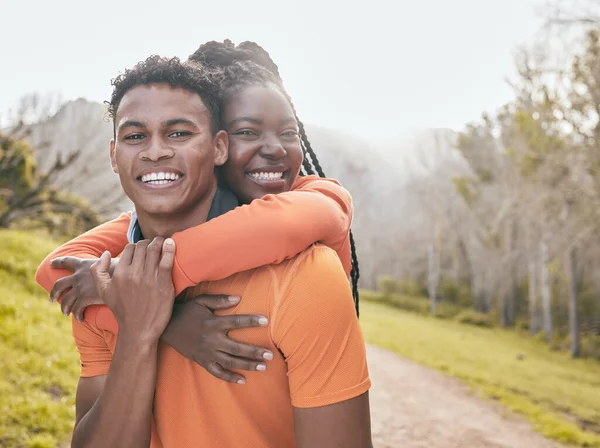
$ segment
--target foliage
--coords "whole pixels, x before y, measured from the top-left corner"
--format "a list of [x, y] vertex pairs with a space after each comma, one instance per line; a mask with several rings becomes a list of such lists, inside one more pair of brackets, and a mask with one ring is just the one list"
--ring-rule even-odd
[[396, 294], [412, 296], [420, 296], [426, 293], [426, 287], [425, 287], [414, 280], [409, 279], [403, 280], [397, 280], [390, 276], [384, 276], [379, 279], [379, 290], [384, 294]]
[[491, 314], [487, 313], [482, 313], [472, 310], [468, 309], [461, 312], [455, 316], [454, 320], [460, 323], [482, 327], [491, 327], [495, 326]]
[[64, 160], [59, 156], [48, 172], [44, 174], [38, 170], [34, 156], [34, 150], [22, 140], [0, 134], [0, 228], [46, 228], [58, 235], [77, 235], [100, 223], [99, 217], [93, 207], [83, 199], [71, 194], [66, 193], [53, 186], [55, 180], [77, 157], [80, 153], [74, 152]]
[[0, 447], [24, 447], [53, 448], [68, 439], [74, 420], [74, 396], [79, 370], [79, 362], [70, 333], [70, 321], [62, 316], [55, 304], [50, 304], [45, 293], [35, 284], [34, 275], [38, 262], [56, 246], [45, 237], [34, 234], [0, 229], [0, 252], [2, 256], [0, 263], [0, 357], [3, 361], [0, 365]]
[[[396, 308], [424, 315], [430, 314], [430, 307], [428, 299], [423, 295], [415, 296], [392, 293], [380, 293], [361, 290], [360, 295], [362, 301], [369, 301], [386, 304]], [[442, 302], [437, 305], [436, 317], [443, 318], [451, 318], [460, 313], [462, 309], [458, 306], [451, 303]]]
[[590, 360], [572, 360], [564, 353], [551, 351], [543, 342], [532, 339], [526, 339], [513, 332], [500, 329], [481, 328], [448, 320], [441, 320], [389, 308], [381, 304], [369, 302], [363, 304], [361, 312], [361, 326], [368, 342], [381, 346], [420, 363], [459, 378], [487, 397], [498, 401], [510, 409], [525, 416], [544, 435], [561, 442], [577, 446], [600, 447], [600, 396], [597, 391], [600, 374], [600, 363]]

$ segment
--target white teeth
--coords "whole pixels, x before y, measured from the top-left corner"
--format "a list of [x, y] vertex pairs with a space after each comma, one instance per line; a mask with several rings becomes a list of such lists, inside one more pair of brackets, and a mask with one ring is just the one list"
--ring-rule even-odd
[[256, 179], [261, 180], [280, 180], [283, 176], [283, 172], [256, 172], [252, 173], [249, 173], [250, 176]]
[[160, 185], [168, 183], [179, 179], [180, 175], [175, 173], [169, 172], [156, 172], [154, 173], [146, 174], [141, 177], [142, 182], [146, 183], [150, 183], [154, 185]]

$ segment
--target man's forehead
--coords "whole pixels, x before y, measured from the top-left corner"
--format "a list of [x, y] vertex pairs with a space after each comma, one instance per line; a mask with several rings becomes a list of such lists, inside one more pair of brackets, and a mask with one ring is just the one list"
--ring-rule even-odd
[[182, 88], [174, 88], [166, 84], [151, 84], [137, 86], [128, 91], [123, 97], [117, 110], [116, 117], [117, 124], [127, 121], [146, 122], [162, 122], [182, 118], [194, 121], [194, 119], [204, 121], [208, 115], [208, 110], [198, 94]]

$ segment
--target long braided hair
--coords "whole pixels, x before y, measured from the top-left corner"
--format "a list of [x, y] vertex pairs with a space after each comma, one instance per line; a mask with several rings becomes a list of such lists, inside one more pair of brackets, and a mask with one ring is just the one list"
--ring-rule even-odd
[[[284, 88], [278, 67], [271, 58], [267, 51], [255, 42], [246, 41], [236, 46], [228, 39], [223, 42], [210, 41], [202, 45], [189, 57], [190, 61], [218, 68], [223, 71], [223, 94], [250, 85], [264, 83], [272, 83], [283, 93], [288, 100], [298, 124], [302, 150], [304, 156], [300, 175], [312, 175], [316, 174], [320, 177], [326, 177], [317, 157], [307, 137], [304, 125], [298, 117], [290, 96]], [[350, 230], [351, 258], [352, 265], [351, 272], [352, 293], [357, 315], [359, 314], [359, 293], [358, 288], [359, 266], [353, 234]]]

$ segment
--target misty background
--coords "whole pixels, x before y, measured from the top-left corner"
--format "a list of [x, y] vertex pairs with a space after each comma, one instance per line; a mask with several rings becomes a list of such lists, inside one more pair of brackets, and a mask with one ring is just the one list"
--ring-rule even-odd
[[[354, 197], [355, 215], [353, 226], [360, 263], [362, 289], [429, 297], [431, 314], [439, 314], [438, 302], [465, 307], [481, 318], [512, 327], [520, 318], [535, 335], [542, 327], [548, 342], [560, 331], [578, 335], [580, 326], [600, 334], [600, 259], [595, 242], [598, 228], [596, 217], [600, 209], [600, 172], [596, 172], [598, 119], [598, 2], [593, 0], [540, 2], [461, 0], [457, 1], [383, 2], [378, 0], [358, 6], [326, 1], [297, 4], [231, 2], [225, 10], [218, 3], [183, 2], [173, 6], [149, 2], [105, 3], [96, 7], [68, 1], [51, 4], [26, 1], [9, 6], [10, 19], [0, 32], [3, 43], [19, 35], [19, 44], [5, 47], [0, 94], [3, 127], [32, 146], [37, 171], [44, 174], [39, 192], [51, 184], [60, 189], [44, 195], [57, 203], [49, 208], [27, 196], [20, 202], [13, 198], [0, 214], [0, 227], [36, 225], [74, 233], [131, 208], [109, 166], [107, 146], [112, 133], [103, 102], [111, 94], [110, 78], [151, 54], [187, 56], [206, 40], [255, 40], [268, 50], [279, 67], [327, 176], [339, 179]], [[60, 194], [74, 195], [86, 201], [80, 219], [69, 201]], [[28, 17], [28, 33], [21, 34], [17, 18]], [[67, 211], [70, 221], [51, 215]], [[575, 341], [571, 351], [580, 353], [579, 342]]]

